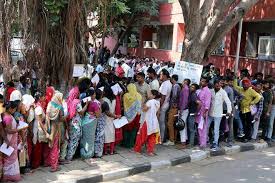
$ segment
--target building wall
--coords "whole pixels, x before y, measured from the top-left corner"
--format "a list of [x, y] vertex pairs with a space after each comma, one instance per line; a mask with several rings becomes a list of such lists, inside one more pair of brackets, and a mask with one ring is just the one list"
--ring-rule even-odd
[[251, 9], [246, 15], [244, 20], [247, 21], [252, 21], [269, 20], [275, 20], [275, 0], [260, 0], [255, 6], [251, 8]]
[[159, 9], [159, 20], [161, 24], [181, 23], [184, 23], [184, 18], [183, 20], [182, 11], [179, 2], [175, 2], [177, 3], [169, 3], [161, 4]]
[[157, 49], [143, 48], [143, 41], [146, 41], [151, 40], [150, 34], [151, 36], [152, 31], [146, 29], [146, 28], [142, 30], [140, 43], [141, 43], [139, 48], [129, 49], [128, 50], [129, 53], [135, 55], [143, 57], [155, 57], [159, 59], [159, 60], [170, 61], [179, 60], [181, 55], [181, 54], [178, 50], [179, 44], [183, 42], [185, 33], [184, 28], [184, 21], [180, 5], [177, 1], [176, 3], [165, 3], [160, 5], [159, 16], [159, 21], [160, 25], [169, 25], [173, 24], [173, 37], [172, 50], [165, 50]]
[[[115, 46], [117, 40], [115, 39], [117, 38], [112, 37], [109, 37], [105, 38], [104, 46], [105, 46], [112, 51]], [[120, 46], [118, 50], [120, 50], [122, 54], [127, 54], [127, 48], [122, 46]]]
[[[257, 72], [261, 72], [265, 74], [266, 75], [271, 75], [275, 76], [275, 62], [265, 61], [259, 61], [256, 59], [241, 57], [239, 63], [239, 70], [244, 69], [248, 69], [250, 72], [250, 74], [254, 74]], [[222, 56], [214, 55], [209, 58], [209, 60], [203, 64], [213, 63], [216, 67], [220, 68], [222, 73], [224, 73], [226, 69], [230, 69], [232, 70], [234, 69], [235, 61], [235, 56]]]

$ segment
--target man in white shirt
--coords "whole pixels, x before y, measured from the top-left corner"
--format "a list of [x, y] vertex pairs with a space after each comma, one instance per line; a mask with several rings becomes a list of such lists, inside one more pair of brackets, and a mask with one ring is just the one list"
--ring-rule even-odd
[[151, 90], [156, 90], [158, 91], [160, 86], [159, 84], [159, 80], [158, 82], [156, 71], [152, 68], [150, 68], [152, 67], [148, 68], [147, 73], [149, 80], [150, 78], [150, 83], [149, 83]]
[[108, 63], [109, 63], [109, 67], [110, 65], [112, 68], [116, 68], [115, 67], [118, 62], [118, 59], [116, 58], [114, 57], [116, 56], [112, 56], [111, 58], [110, 56]]
[[157, 72], [158, 72], [161, 66], [160, 65], [159, 61], [158, 60], [154, 60], [156, 61], [153, 63], [153, 69]]
[[147, 63], [143, 63], [142, 70], [142, 71], [145, 75], [146, 77], [147, 73], [148, 67]]
[[160, 118], [159, 116], [160, 129], [161, 139], [163, 143], [166, 139], [165, 140], [166, 122], [166, 114], [169, 108], [170, 97], [172, 89], [172, 85], [169, 79], [170, 77], [169, 72], [165, 69], [163, 69], [160, 73], [160, 79], [162, 82], [161, 87], [160, 85], [159, 91], [161, 95], [160, 106]]
[[163, 62], [162, 64], [161, 62], [161, 67], [160, 68], [157, 72], [158, 76], [163, 69], [164, 69], [168, 71], [170, 77], [170, 74], [168, 70], [168, 62]]
[[128, 74], [129, 74], [130, 67], [127, 63], [123, 62], [121, 68], [122, 66], [122, 68], [124, 71], [124, 77], [128, 78]]
[[222, 89], [221, 85], [219, 80], [215, 80], [217, 81], [214, 81], [214, 88], [210, 90], [212, 95], [211, 100], [211, 105], [209, 115], [208, 131], [209, 133], [209, 129], [212, 122], [214, 119], [214, 139], [211, 149], [216, 150], [218, 147], [219, 136], [219, 132], [221, 120], [223, 116], [223, 104], [225, 103], [227, 108], [227, 112], [226, 116], [230, 116], [232, 112], [232, 108], [231, 103], [227, 94], [225, 90]]
[[171, 77], [173, 75], [174, 65], [174, 64], [169, 62], [168, 67], [167, 69]]
[[99, 63], [96, 68], [96, 72], [99, 73], [104, 72], [104, 67]]

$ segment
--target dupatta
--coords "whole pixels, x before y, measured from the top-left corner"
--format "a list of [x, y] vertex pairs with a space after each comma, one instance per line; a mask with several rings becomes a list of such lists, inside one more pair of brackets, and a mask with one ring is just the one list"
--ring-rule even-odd
[[130, 122], [133, 121], [136, 116], [137, 115], [141, 113], [142, 96], [138, 93], [135, 85], [133, 84], [129, 84], [127, 87], [128, 92], [123, 96], [124, 108], [124, 112], [125, 116]]

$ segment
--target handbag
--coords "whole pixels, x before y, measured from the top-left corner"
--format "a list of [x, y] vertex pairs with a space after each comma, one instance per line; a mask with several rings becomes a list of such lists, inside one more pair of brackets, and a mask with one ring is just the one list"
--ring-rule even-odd
[[251, 105], [250, 107], [251, 115], [254, 116], [257, 112], [258, 110], [256, 105]]
[[46, 135], [42, 128], [41, 128], [39, 124], [38, 129], [38, 141], [41, 142], [48, 142], [47, 136]]
[[178, 116], [178, 118], [174, 124], [174, 128], [179, 131], [185, 130], [184, 129], [186, 125], [185, 126], [185, 121], [180, 118], [182, 117]]

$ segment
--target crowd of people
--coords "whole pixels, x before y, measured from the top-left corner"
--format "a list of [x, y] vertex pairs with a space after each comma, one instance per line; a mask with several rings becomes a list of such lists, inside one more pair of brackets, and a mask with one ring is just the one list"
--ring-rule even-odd
[[[0, 130], [1, 142], [14, 149], [10, 156], [0, 152], [0, 173], [3, 181], [19, 181], [22, 173], [29, 173], [42, 165], [50, 168], [51, 173], [60, 170], [60, 165], [70, 163], [73, 158], [78, 157], [87, 160], [115, 154], [118, 145], [131, 149], [135, 153], [143, 153], [142, 148], [146, 143], [147, 153], [150, 157], [155, 155], [155, 144], [161, 144], [167, 146], [177, 145], [178, 148], [205, 148], [209, 145], [212, 150], [218, 150], [221, 142], [230, 147], [236, 139], [245, 142], [251, 142], [266, 141], [271, 144], [274, 137], [273, 128], [275, 113], [275, 103], [274, 76], [264, 76], [258, 72], [254, 78], [250, 76], [248, 70], [242, 70], [239, 78], [229, 69], [222, 75], [219, 69], [212, 64], [205, 66], [199, 83], [193, 83], [187, 78], [181, 83], [178, 75], [173, 74], [173, 63], [158, 61], [154, 58], [141, 58], [119, 55], [107, 59], [109, 60], [95, 65], [95, 70], [92, 65], [87, 65], [85, 73], [71, 86], [68, 93], [62, 93], [57, 90], [48, 82], [45, 90], [39, 89], [35, 72], [28, 77], [19, 67], [20, 63], [11, 70], [12, 80], [3, 84], [0, 96], [0, 109], [1, 117]], [[125, 118], [128, 122], [119, 127], [114, 124]], [[28, 123], [28, 128], [17, 128], [21, 122]]]

